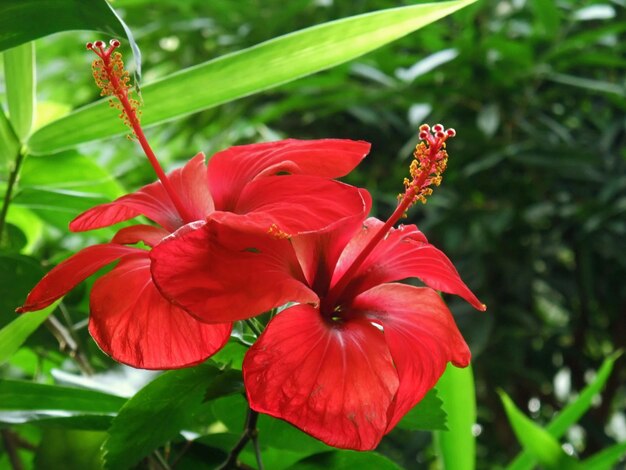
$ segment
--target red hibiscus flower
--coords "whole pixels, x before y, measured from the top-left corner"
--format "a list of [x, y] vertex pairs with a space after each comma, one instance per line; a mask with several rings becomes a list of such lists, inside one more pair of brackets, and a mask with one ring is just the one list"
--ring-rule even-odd
[[[329, 229], [344, 218], [367, 210], [369, 198], [366, 192], [330, 179], [344, 175], [354, 168], [367, 153], [370, 144], [345, 140], [285, 141], [234, 147], [214, 155], [207, 166], [203, 154], [198, 154], [182, 168], [165, 175], [148, 144], [139, 124], [124, 81], [115, 75], [105, 75], [112, 70], [119, 74], [124, 66], [118, 64], [114, 67], [109, 64], [120, 59], [111, 54], [118, 44], [116, 40], [108, 50], [101, 41], [95, 44], [101, 63], [96, 65], [96, 79], [104, 90], [118, 97], [127, 120], [153, 166], [160, 180], [107, 204], [97, 206], [78, 216], [70, 225], [71, 231], [83, 231], [108, 226], [143, 214], [159, 226], [137, 225], [121, 229], [110, 242], [85, 248], [50, 271], [32, 290], [19, 312], [39, 310], [61, 297], [83, 280], [108, 264], [120, 260], [116, 267], [96, 281], [91, 294], [89, 331], [100, 347], [115, 360], [140, 368], [159, 369], [183, 367], [199, 363], [220, 349], [230, 337], [231, 325], [229, 321], [216, 324], [203, 324], [162, 296], [154, 285], [151, 274], [150, 250], [128, 246], [142, 242], [151, 249], [177, 229], [210, 218], [252, 233], [261, 231], [283, 237], [313, 230]], [[340, 199], [342, 204], [331, 204]]]
[[[250, 408], [283, 419], [324, 442], [337, 447], [364, 450], [374, 449], [383, 436], [434, 386], [449, 362], [461, 367], [469, 365], [470, 352], [448, 309], [436, 290], [459, 295], [480, 311], [486, 309], [463, 282], [449, 259], [430, 243], [414, 225], [391, 228], [411, 204], [430, 195], [430, 185], [438, 184], [447, 159], [443, 144], [454, 132], [437, 125], [433, 136], [424, 126], [420, 135], [425, 141], [417, 147], [409, 181], [397, 209], [385, 224], [377, 219], [347, 218], [331, 231], [305, 234], [286, 240], [252, 237], [212, 220], [189, 229], [180, 231], [156, 247], [151, 254], [154, 280], [166, 297], [205, 321], [223, 322], [246, 318], [291, 302], [296, 302], [273, 317], [257, 341], [246, 354], [243, 371]], [[394, 282], [413, 277], [420, 279], [427, 287], [418, 287]], [[180, 282], [192, 274], [196, 280], [192, 283]], [[203, 301], [208, 295], [214, 300], [209, 303]]]

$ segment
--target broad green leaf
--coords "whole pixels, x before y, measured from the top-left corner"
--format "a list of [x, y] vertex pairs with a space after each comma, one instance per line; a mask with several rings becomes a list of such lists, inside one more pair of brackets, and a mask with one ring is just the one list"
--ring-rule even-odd
[[550, 433], [533, 422], [518, 409], [510, 398], [503, 392], [499, 392], [510, 423], [518, 440], [527, 452], [533, 456], [543, 467], [549, 470], [566, 470], [579, 468], [578, 463], [564, 452], [558, 442]]
[[19, 138], [23, 139], [29, 134], [33, 121], [35, 102], [35, 49], [33, 41], [7, 50], [3, 53], [6, 90], [10, 121]]
[[0, 330], [0, 365], [6, 362], [19, 348], [28, 338], [46, 319], [56, 307], [56, 303], [39, 311], [23, 314], [18, 317]]
[[417, 405], [406, 414], [398, 424], [398, 427], [409, 430], [446, 430], [446, 412], [442, 409], [443, 402], [438, 396], [436, 389], [431, 389], [426, 395]]
[[105, 432], [82, 431], [58, 429], [48, 429], [44, 432], [35, 456], [35, 469], [40, 470], [55, 470], [59, 469], [68, 470], [98, 470], [103, 468], [100, 453], [100, 448], [106, 436]]
[[616, 468], [616, 464], [623, 458], [626, 457], [626, 442], [621, 442], [600, 451], [582, 462], [585, 470], [610, 470]]
[[4, 172], [11, 167], [17, 156], [20, 145], [19, 140], [11, 124], [6, 117], [1, 106], [0, 107], [0, 172]]
[[4, 253], [0, 255], [0, 328], [1, 328], [18, 318], [15, 309], [23, 304], [27, 294], [32, 288], [43, 276], [44, 272], [37, 260], [33, 258], [17, 254]]
[[[214, 384], [222, 375], [227, 374], [234, 381], [242, 381], [240, 376], [234, 377], [231, 370], [224, 371], [211, 364], [204, 364], [191, 368], [167, 372], [156, 379], [141, 390], [123, 406], [118, 415], [113, 421], [103, 448], [106, 468], [116, 469], [133, 467], [137, 462], [165, 442], [174, 438], [193, 420], [194, 414], [200, 410], [208, 388], [213, 387], [212, 396], [220, 396], [220, 391], [216, 389]], [[234, 387], [222, 379], [221, 384], [221, 395], [231, 394]]]
[[383, 470], [402, 470], [399, 466], [385, 456], [373, 452], [361, 453], [353, 451], [343, 450], [345, 451], [335, 451], [314, 455], [298, 462], [290, 468], [294, 470], [326, 470], [330, 469], [337, 470], [352, 470], [356, 468]]
[[[414, 5], [373, 12], [322, 24], [273, 39], [255, 46], [181, 71], [151, 84], [142, 84], [141, 91], [144, 106], [143, 125], [148, 126], [200, 111], [230, 101], [253, 94], [348, 61], [380, 47], [419, 29], [472, 3], [475, 0], [458, 0], [446, 2]], [[119, 121], [105, 99], [78, 110], [40, 129], [31, 136], [28, 145], [31, 152], [39, 154], [72, 147], [79, 143], [100, 139], [127, 132], [125, 126]]]
[[118, 36], [126, 36], [126, 31], [120, 20], [105, 0], [91, 0], [87, 2], [83, 0], [3, 0], [0, 4], [0, 52], [54, 33], [71, 30], [92, 30]]
[[20, 181], [20, 191], [14, 199], [14, 204], [27, 208], [47, 222], [66, 231], [69, 222], [83, 211], [97, 204], [108, 202], [123, 194], [123, 189], [113, 176], [91, 159], [73, 152], [63, 152], [53, 159], [33, 157], [26, 160], [23, 166]]
[[16, 226], [23, 232], [26, 238], [26, 243], [21, 252], [27, 254], [31, 254], [43, 236], [44, 225], [41, 219], [31, 211], [23, 207], [13, 204], [9, 208], [7, 218], [7, 222]]
[[475, 439], [472, 433], [472, 428], [476, 421], [476, 403], [473, 373], [471, 366], [461, 369], [448, 364], [447, 368], [437, 385], [438, 395], [443, 402], [443, 408], [447, 415], [447, 431], [437, 431], [435, 435], [437, 447], [442, 466], [446, 470], [473, 470], [475, 466]]
[[[603, 388], [612, 371], [615, 360], [619, 357], [619, 354], [615, 354], [605, 360], [600, 368], [594, 381], [583, 390], [575, 401], [569, 404], [546, 426], [546, 430], [556, 439], [561, 438], [569, 428], [579, 420], [584, 415], [591, 405], [594, 398]], [[534, 466], [535, 459], [527, 452], [522, 452], [507, 468], [510, 470], [531, 470]]]

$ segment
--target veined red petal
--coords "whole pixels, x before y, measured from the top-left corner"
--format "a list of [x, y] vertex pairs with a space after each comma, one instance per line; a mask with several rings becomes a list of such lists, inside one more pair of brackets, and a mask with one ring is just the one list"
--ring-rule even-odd
[[[109, 226], [135, 217], [139, 215], [144, 215], [170, 232], [174, 231], [183, 225], [183, 220], [160, 182], [156, 182], [143, 187], [134, 193], [123, 196], [112, 202], [94, 207], [81, 214], [70, 223], [70, 230], [76, 232], [89, 230]], [[182, 202], [190, 214], [199, 220], [203, 219], [214, 210], [213, 201], [207, 185], [207, 169], [204, 154], [199, 153], [182, 168], [175, 170], [167, 176]]]
[[199, 322], [181, 309], [175, 306], [162, 297], [152, 282], [148, 252], [144, 251], [137, 255], [124, 257], [114, 269], [97, 280], [93, 287], [90, 300], [91, 312], [89, 326], [90, 333], [102, 350], [116, 360], [134, 367], [146, 369], [168, 369], [186, 367], [200, 363], [215, 353], [225, 345], [229, 338], [231, 330], [231, 323], [207, 324]]
[[210, 216], [222, 223], [243, 230], [267, 233], [271, 227], [290, 236], [305, 232], [329, 230], [344, 219], [355, 215], [364, 218], [369, 207], [369, 196], [365, 191], [343, 183], [314, 176], [300, 175], [271, 176], [258, 179], [246, 185], [233, 212], [216, 211]]
[[245, 185], [259, 176], [268, 176], [284, 173], [313, 175], [328, 178], [335, 178], [343, 176], [350, 172], [365, 156], [369, 152], [370, 146], [368, 142], [334, 139], [310, 140], [311, 141], [289, 139], [276, 142], [236, 146], [217, 153], [209, 160], [208, 169], [209, 186], [215, 202], [216, 210], [232, 211]]
[[[467, 301], [479, 311], [487, 309], [476, 297], [461, 279], [459, 273], [445, 254], [427, 242], [425, 237], [414, 224], [391, 230], [385, 239], [379, 243], [354, 275], [343, 296], [348, 299], [378, 284], [414, 277], [418, 278], [431, 288], [447, 293], [458, 295]], [[355, 236], [346, 248], [339, 261], [333, 277], [333, 283], [337, 281], [369, 240], [383, 224], [379, 219], [369, 218], [360, 233]]]
[[296, 305], [285, 310], [272, 319], [263, 333], [247, 353], [243, 365], [244, 380], [251, 408], [255, 410], [287, 421], [313, 436], [332, 446], [360, 450], [370, 450], [377, 446], [387, 427], [388, 414], [398, 387], [398, 377], [381, 331], [364, 319], [358, 319], [335, 325], [325, 323], [317, 309], [307, 305]]
[[112, 240], [112, 243], [125, 244], [134, 244], [142, 242], [151, 247], [155, 246], [164, 238], [170, 235], [170, 232], [160, 227], [142, 224], [138, 224], [120, 229], [115, 235]]
[[424, 396], [437, 382], [444, 371], [448, 362], [460, 367], [465, 367], [469, 364], [471, 356], [470, 350], [458, 329], [448, 308], [438, 294], [431, 289], [393, 283], [377, 286], [361, 294], [355, 298], [350, 310], [354, 314], [360, 315], [382, 324], [386, 341], [399, 375], [400, 383], [393, 410], [387, 428], [388, 433], [406, 413], [421, 400]]
[[318, 232], [300, 234], [291, 238], [291, 242], [309, 286], [320, 296], [326, 295], [338, 259], [349, 241], [362, 226], [364, 220], [371, 208], [371, 197], [367, 191], [361, 189], [361, 193], [367, 204], [361, 213], [356, 212], [336, 223], [332, 229]]
[[39, 310], [44, 308], [63, 296], [81, 282], [106, 265], [125, 255], [142, 252], [142, 250], [113, 243], [90, 246], [84, 249], [60, 263], [44, 276], [38, 284], [28, 294], [25, 304], [16, 310], [20, 313]]
[[306, 286], [303, 275], [288, 240], [276, 239], [268, 235], [252, 235], [224, 226], [213, 220], [187, 225], [151, 250], [153, 279], [164, 296], [202, 321], [210, 323], [240, 320], [254, 316], [290, 301], [308, 302], [315, 303], [319, 298]]

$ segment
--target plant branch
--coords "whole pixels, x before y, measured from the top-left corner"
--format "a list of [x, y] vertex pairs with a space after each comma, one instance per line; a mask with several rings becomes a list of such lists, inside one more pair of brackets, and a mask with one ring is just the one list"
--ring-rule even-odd
[[72, 359], [74, 359], [79, 368], [84, 375], [89, 376], [94, 375], [94, 370], [84, 354], [82, 352], [77, 342], [69, 329], [64, 326], [54, 315], [50, 315], [45, 323], [47, 327], [56, 338], [62, 351], [67, 352]]
[[15, 435], [9, 429], [4, 429], [0, 431], [2, 439], [3, 445], [7, 453], [12, 470], [23, 470], [24, 468], [18, 453], [18, 444], [15, 439]]
[[22, 151], [19, 151], [16, 158], [10, 173], [4, 198], [2, 208], [0, 211], [0, 241], [1, 243], [4, 231], [9, 207], [12, 197], [13, 191], [17, 181], [23, 160], [25, 155]]
[[242, 469], [250, 468], [238, 461], [238, 456], [248, 443], [251, 439], [255, 449], [255, 453], [259, 470], [263, 470], [260, 451], [257, 440], [258, 436], [258, 430], [256, 429], [259, 413], [249, 408], [244, 431], [241, 437], [229, 454], [227, 459], [217, 470]]

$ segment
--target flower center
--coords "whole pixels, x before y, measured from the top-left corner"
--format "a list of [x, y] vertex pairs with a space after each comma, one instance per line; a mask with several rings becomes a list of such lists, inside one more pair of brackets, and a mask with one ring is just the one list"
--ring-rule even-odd
[[405, 191], [398, 196], [399, 204], [385, 223], [374, 235], [337, 282], [335, 284], [322, 302], [322, 311], [335, 312], [338, 300], [358, 269], [364, 262], [374, 249], [400, 219], [405, 216], [409, 207], [419, 201], [425, 204], [427, 196], [431, 195], [433, 191], [431, 186], [440, 186], [442, 175], [446, 168], [448, 155], [445, 149], [445, 143], [448, 138], [454, 137], [457, 132], [453, 129], [445, 129], [441, 124], [437, 124], [431, 129], [429, 125], [424, 124], [419, 127], [421, 142], [416, 146], [410, 166], [410, 173], [411, 179], [406, 178], [404, 181]]
[[[99, 57], [92, 62], [93, 75], [96, 83], [101, 90], [101, 96], [110, 96], [109, 105], [121, 111], [119, 116], [131, 130], [143, 149], [150, 163], [179, 214], [185, 223], [191, 223], [194, 219], [181, 201], [158, 161], [144, 134], [139, 121], [138, 112], [139, 101], [130, 96], [131, 89], [129, 73], [124, 68], [121, 54], [115, 50], [120, 46], [120, 42], [114, 39], [110, 41], [108, 48], [103, 40], [86, 44], [87, 49], [92, 51]], [[117, 98], [118, 102], [113, 101], [113, 97]]]

